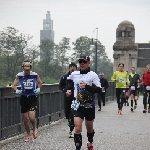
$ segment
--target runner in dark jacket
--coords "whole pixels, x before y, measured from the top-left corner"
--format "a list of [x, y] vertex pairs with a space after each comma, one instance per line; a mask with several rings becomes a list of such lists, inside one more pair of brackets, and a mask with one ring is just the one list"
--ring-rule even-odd
[[105, 102], [106, 90], [107, 89], [109, 85], [108, 86], [108, 82], [104, 77], [104, 73], [102, 72], [100, 72], [99, 76], [102, 89], [102, 92], [101, 93], [97, 93], [98, 103], [99, 108], [98, 111], [101, 111], [101, 99], [103, 103], [103, 106], [105, 106]]
[[[132, 67], [131, 69], [131, 73], [129, 75], [130, 87], [131, 101], [131, 110], [133, 113], [133, 110], [137, 108], [137, 91], [140, 84], [140, 75], [135, 72], [135, 67]], [[133, 100], [135, 102], [134, 109], [133, 106]]]
[[[72, 115], [71, 109], [71, 105], [73, 98], [73, 92], [70, 96], [66, 95], [67, 88], [66, 90], [67, 77], [71, 74], [71, 73], [77, 69], [77, 65], [73, 62], [70, 64], [69, 65], [69, 72], [62, 77], [61, 78], [59, 85], [59, 89], [63, 91], [64, 93], [64, 110], [66, 119], [68, 119], [68, 126], [70, 127], [69, 138], [73, 138], [73, 136], [72, 132], [74, 128], [73, 116]], [[72, 83], [70, 86], [72, 89], [74, 88]]]

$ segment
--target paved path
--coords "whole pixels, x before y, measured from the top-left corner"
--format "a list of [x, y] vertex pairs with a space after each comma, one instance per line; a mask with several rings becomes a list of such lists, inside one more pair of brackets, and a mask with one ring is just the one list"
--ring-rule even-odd
[[[117, 115], [117, 106], [116, 101], [107, 103], [105, 107], [102, 107], [102, 111], [98, 112], [96, 107], [96, 118], [94, 123], [95, 135], [94, 140], [94, 144], [95, 150], [150, 150], [150, 113], [143, 114], [142, 96], [138, 101], [138, 105], [137, 109], [133, 112], [130, 111], [130, 106], [125, 106], [123, 109], [123, 115]], [[17, 140], [13, 140], [2, 147], [1, 150], [75, 150], [73, 139], [68, 139], [68, 126], [66, 125], [66, 121], [67, 120], [63, 119], [55, 124], [51, 124], [50, 126], [46, 126], [39, 129], [39, 138], [35, 140], [32, 139], [30, 142], [25, 143], [21, 137]], [[86, 147], [87, 138], [86, 137], [86, 131], [83, 122], [83, 134], [82, 132], [83, 139], [83, 143], [82, 150], [87, 150]]]

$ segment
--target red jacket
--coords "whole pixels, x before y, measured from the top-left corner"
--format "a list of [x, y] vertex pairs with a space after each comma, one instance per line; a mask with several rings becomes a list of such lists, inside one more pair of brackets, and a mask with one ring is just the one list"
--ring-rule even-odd
[[144, 85], [149, 86], [150, 86], [150, 72], [144, 72], [142, 76], [142, 80]]

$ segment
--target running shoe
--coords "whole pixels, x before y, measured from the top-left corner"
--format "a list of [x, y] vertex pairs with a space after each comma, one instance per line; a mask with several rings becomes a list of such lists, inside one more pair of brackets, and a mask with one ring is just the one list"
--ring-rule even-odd
[[134, 105], [134, 109], [138, 108], [137, 107], [137, 105]]
[[36, 139], [38, 137], [37, 134], [37, 128], [32, 134], [34, 139]]
[[90, 150], [94, 150], [93, 143], [87, 142], [87, 149]]
[[122, 110], [120, 110], [120, 115], [122, 115]]
[[99, 108], [98, 111], [101, 111], [101, 108]]
[[129, 106], [129, 103], [127, 103], [127, 106]]
[[27, 136], [24, 140], [25, 142], [29, 142], [30, 140], [30, 136]]
[[122, 115], [122, 110], [118, 110], [118, 114]]
[[71, 133], [73, 132], [69, 132], [69, 138], [74, 138], [73, 134]]
[[133, 112], [133, 108], [131, 108], [132, 113]]
[[94, 150], [93, 146], [89, 147], [88, 146], [88, 150]]
[[118, 114], [120, 114], [120, 110], [118, 108]]
[[146, 111], [144, 108], [143, 113], [147, 113], [147, 109]]

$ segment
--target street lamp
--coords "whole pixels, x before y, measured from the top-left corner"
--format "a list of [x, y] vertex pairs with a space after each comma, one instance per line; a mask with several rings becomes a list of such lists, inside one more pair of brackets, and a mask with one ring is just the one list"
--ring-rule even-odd
[[93, 30], [93, 35], [96, 29], [97, 33], [96, 31], [96, 38], [94, 39], [92, 34], [92, 45], [95, 45], [95, 73], [97, 73], [97, 47], [98, 33], [98, 27]]

